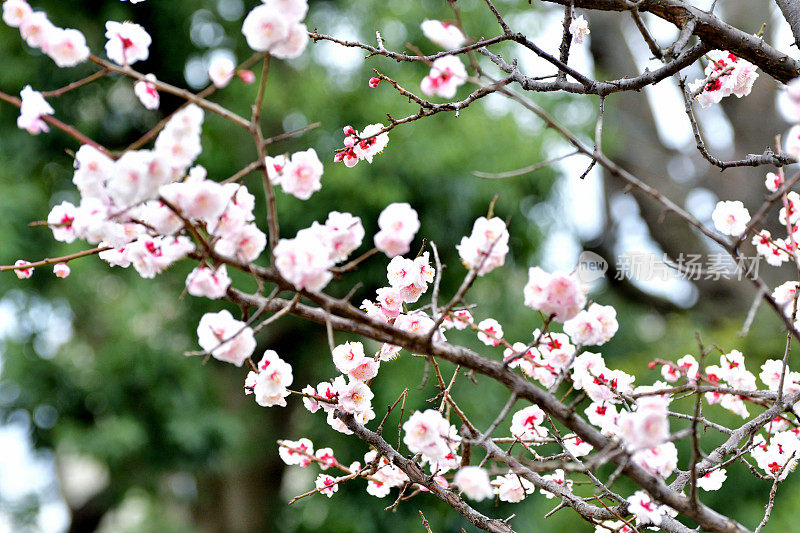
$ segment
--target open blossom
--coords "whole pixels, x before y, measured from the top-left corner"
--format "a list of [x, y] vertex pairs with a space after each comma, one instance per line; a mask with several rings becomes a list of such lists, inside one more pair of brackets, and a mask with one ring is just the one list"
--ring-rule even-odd
[[246, 326], [244, 322], [234, 319], [229, 311], [224, 310], [217, 313], [206, 313], [201, 319], [197, 329], [199, 344], [205, 351], [209, 351], [214, 358], [224, 362], [229, 362], [237, 366], [241, 367], [244, 362], [253, 352], [256, 346], [256, 342], [251, 328]]
[[668, 402], [659, 396], [643, 396], [636, 401], [636, 410], [632, 412], [624, 411], [620, 413], [618, 421], [620, 432], [626, 444], [632, 449], [652, 448], [659, 445], [667, 438], [669, 433]]
[[308, 9], [307, 0], [265, 0], [263, 4], [258, 6], [249, 12], [243, 23], [242, 31], [249, 46], [255, 51], [267, 51], [276, 57], [284, 59], [289, 59], [297, 57], [305, 50], [308, 40], [307, 28], [301, 21], [306, 15]]
[[420, 25], [422, 32], [429, 40], [445, 49], [449, 50], [461, 47], [466, 42], [466, 38], [459, 28], [455, 24], [444, 21], [426, 19]]
[[491, 319], [486, 319], [477, 324], [478, 331], [477, 335], [479, 340], [487, 346], [500, 346], [504, 333], [502, 327], [496, 320], [489, 318]]
[[105, 46], [106, 53], [109, 59], [120, 65], [127, 66], [141, 60], [146, 60], [149, 55], [149, 47], [152, 41], [151, 37], [143, 27], [139, 25], [128, 21], [120, 23], [109, 20], [106, 24], [106, 31], [105, 36], [108, 40]]
[[58, 263], [53, 266], [53, 271], [56, 276], [60, 278], [65, 278], [69, 276], [71, 272], [70, 267], [65, 263]]
[[564, 332], [567, 333], [575, 344], [588, 345], [601, 345], [608, 341], [615, 334], [618, 329], [618, 324], [616, 318], [616, 312], [612, 306], [603, 306], [593, 302], [589, 308], [580, 312], [573, 318], [564, 323]]
[[726, 470], [722, 468], [718, 468], [709, 472], [702, 476], [698, 477], [697, 482], [698, 487], [706, 491], [715, 491], [720, 489], [727, 477]]
[[734, 95], [740, 98], [749, 94], [755, 80], [758, 76], [755, 65], [727, 51], [713, 50], [707, 54], [710, 60], [704, 71], [706, 78], [698, 80], [689, 86], [693, 92], [699, 92], [696, 97], [702, 107], [707, 107], [715, 103], [719, 103], [725, 96]]
[[513, 416], [510, 431], [512, 436], [517, 437], [522, 440], [534, 440], [541, 439], [547, 436], [547, 431], [542, 425], [545, 420], [545, 414], [543, 410], [534, 404], [516, 412]]
[[328, 216], [325, 223], [325, 228], [327, 229], [330, 241], [332, 255], [331, 260], [335, 263], [343, 261], [355, 250], [361, 246], [365, 235], [365, 231], [360, 218], [349, 213], [343, 212], [331, 211]]
[[477, 501], [481, 501], [488, 498], [492, 498], [493, 492], [488, 473], [485, 469], [477, 466], [466, 466], [459, 469], [454, 478], [453, 482], [460, 491], [468, 498]]
[[326, 241], [321, 239], [310, 229], [301, 230], [294, 239], [280, 239], [274, 250], [275, 265], [281, 275], [298, 289], [303, 289], [311, 291], [318, 291], [326, 286], [333, 276], [329, 270], [332, 266], [330, 246]]
[[525, 499], [526, 496], [535, 492], [535, 486], [528, 480], [514, 473], [510, 473], [494, 479], [493, 484], [497, 486], [497, 493], [500, 500], [512, 503], [517, 503]]
[[796, 159], [800, 159], [800, 125], [795, 125], [788, 132], [785, 139], [785, 152]]
[[531, 267], [529, 271], [529, 279], [524, 289], [524, 301], [525, 305], [542, 312], [546, 316], [552, 315], [557, 322], [564, 322], [576, 316], [586, 303], [586, 295], [579, 279], [573, 274], [554, 273], [550, 274], [538, 267]]
[[407, 203], [391, 203], [379, 214], [378, 223], [380, 230], [374, 237], [376, 247], [390, 257], [405, 254], [410, 250], [410, 244], [420, 227], [420, 223], [416, 211]]
[[351, 379], [347, 385], [339, 391], [337, 408], [349, 413], [361, 413], [371, 410], [371, 404], [374, 394], [370, 388], [362, 381]]
[[457, 88], [465, 83], [467, 76], [466, 70], [460, 58], [454, 55], [448, 55], [437, 59], [433, 62], [430, 73], [424, 77], [421, 83], [421, 91], [427, 95], [435, 95], [444, 98], [451, 98], [455, 96]]
[[257, 403], [263, 407], [280, 406], [286, 406], [285, 398], [290, 395], [287, 387], [293, 382], [292, 366], [283, 361], [275, 351], [267, 350], [257, 365], [257, 372], [249, 372], [245, 382], [246, 394], [252, 392]]
[[337, 369], [344, 374], [347, 374], [364, 362], [365, 356], [363, 345], [361, 342], [347, 342], [343, 344], [336, 346], [333, 350], [332, 354], [334, 363]]
[[223, 263], [216, 270], [205, 266], [198, 266], [187, 276], [186, 283], [187, 292], [193, 296], [206, 297], [212, 299], [222, 298], [232, 282], [228, 276], [226, 267]]
[[334, 493], [338, 491], [338, 487], [339, 485], [335, 477], [325, 474], [319, 474], [315, 481], [315, 486], [318, 490], [320, 494], [328, 496], [329, 498], [333, 496]]
[[642, 523], [659, 525], [665, 513], [665, 509], [660, 505], [653, 501], [645, 491], [637, 491], [627, 499], [628, 505], [628, 512], [635, 516], [637, 524]]
[[72, 67], [87, 60], [90, 54], [90, 50], [86, 44], [85, 36], [79, 30], [71, 29], [55, 28], [49, 32], [47, 46], [45, 52], [59, 67]]
[[456, 247], [463, 264], [470, 269], [477, 269], [477, 274], [481, 276], [504, 264], [509, 249], [508, 245], [509, 235], [505, 222], [497, 217], [490, 219], [481, 216], [475, 221], [470, 237], [463, 237], [460, 243]]
[[280, 180], [280, 184], [285, 193], [291, 194], [297, 198], [303, 200], [309, 199], [313, 193], [321, 188], [320, 180], [323, 173], [323, 166], [318, 157], [314, 148], [307, 149], [309, 150], [294, 153], [283, 169]]
[[228, 56], [217, 55], [210, 61], [208, 74], [210, 81], [218, 88], [223, 88], [227, 86], [233, 78], [235, 69], [235, 64]]
[[160, 97], [155, 84], [153, 82], [156, 78], [152, 75], [148, 75], [146, 79], [137, 81], [134, 85], [134, 93], [145, 108], [153, 111], [159, 107]]
[[389, 141], [388, 134], [382, 131], [384, 128], [383, 124], [378, 123], [368, 125], [359, 133], [351, 126], [344, 126], [343, 131], [346, 136], [344, 142], [344, 150], [338, 152], [334, 158], [334, 162], [343, 162], [349, 168], [353, 167], [361, 160], [367, 160], [370, 164], [374, 156], [383, 151]]
[[42, 96], [40, 92], [33, 90], [29, 85], [24, 87], [20, 94], [21, 98], [20, 114], [17, 120], [17, 124], [20, 129], [25, 129], [30, 133], [35, 135], [41, 132], [46, 132], [50, 129], [41, 117], [45, 115], [52, 115], [55, 111]]
[[[27, 279], [31, 277], [33, 273], [34, 269], [33, 267], [29, 268], [18, 268], [14, 270], [15, 275], [20, 279]], [[20, 259], [15, 262], [14, 265], [16, 267], [23, 267], [32, 264], [28, 261]]]
[[428, 409], [424, 411], [415, 411], [404, 424], [402, 429], [405, 433], [403, 441], [412, 453], [418, 453], [423, 452], [431, 446], [444, 440], [449, 435], [449, 425], [438, 410]]
[[784, 181], [783, 177], [781, 175], [774, 173], [770, 172], [766, 174], [765, 182], [765, 186], [769, 192], [775, 192], [783, 185]]
[[49, 20], [45, 12], [35, 11], [22, 20], [20, 26], [20, 34], [27, 44], [33, 48], [46, 48], [50, 35], [57, 29]]
[[304, 467], [308, 466], [312, 461], [310, 457], [314, 455], [314, 446], [312, 441], [307, 438], [302, 438], [297, 441], [283, 440], [279, 447], [279, 455], [286, 465], [290, 466], [297, 465]]
[[590, 32], [588, 23], [582, 14], [576, 18], [573, 18], [569, 26], [569, 31], [576, 43], [582, 44]]
[[726, 235], [739, 236], [744, 233], [751, 218], [749, 212], [744, 206], [741, 201], [722, 201], [717, 204], [712, 214], [712, 219], [717, 230]]
[[24, 20], [33, 13], [31, 6], [24, 0], [6, 0], [3, 4], [3, 11], [2, 20], [8, 25], [12, 27], [20, 27]]
[[78, 214], [78, 209], [72, 204], [65, 201], [58, 205], [53, 207], [48, 215], [47, 220], [48, 225], [53, 233], [53, 237], [58, 241], [69, 243], [73, 242], [77, 236], [73, 224]]

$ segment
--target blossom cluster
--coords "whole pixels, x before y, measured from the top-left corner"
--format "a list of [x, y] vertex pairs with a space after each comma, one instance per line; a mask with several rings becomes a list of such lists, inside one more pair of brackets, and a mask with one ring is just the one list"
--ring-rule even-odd
[[689, 88], [697, 94], [695, 98], [704, 108], [720, 102], [725, 97], [734, 95], [740, 98], [749, 94], [758, 75], [755, 65], [727, 51], [713, 50], [707, 54], [709, 61], [704, 71], [706, 78], [697, 80]]
[[352, 126], [348, 125], [343, 128], [343, 132], [345, 136], [344, 143], [344, 148], [336, 153], [334, 157], [334, 162], [342, 162], [349, 168], [354, 167], [359, 161], [365, 160], [371, 164], [375, 154], [381, 153], [388, 143], [388, 135], [384, 130], [383, 124], [377, 123], [366, 126], [361, 132], [357, 132]]
[[307, 26], [301, 21], [305, 18], [308, 8], [307, 0], [263, 0], [262, 4], [252, 9], [245, 18], [242, 27], [242, 32], [249, 46], [255, 51], [268, 52], [274, 57], [284, 59], [290, 59], [298, 57], [306, 48], [308, 41]]

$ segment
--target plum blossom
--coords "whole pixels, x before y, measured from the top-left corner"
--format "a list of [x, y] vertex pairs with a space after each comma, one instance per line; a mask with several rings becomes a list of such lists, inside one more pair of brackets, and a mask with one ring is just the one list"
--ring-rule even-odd
[[528, 480], [514, 473], [510, 473], [494, 479], [493, 484], [497, 486], [497, 493], [500, 500], [512, 503], [517, 503], [523, 500], [529, 494], [535, 492], [535, 486]]
[[143, 27], [137, 24], [127, 21], [121, 23], [112, 21], [108, 21], [105, 26], [106, 30], [105, 36], [108, 40], [105, 46], [106, 53], [109, 59], [120, 65], [127, 66], [141, 60], [146, 60], [149, 55], [149, 47], [152, 42], [152, 38]]
[[491, 498], [494, 492], [490, 482], [488, 472], [483, 468], [476, 466], [466, 466], [459, 469], [453, 480], [454, 485], [463, 492], [466, 497], [476, 501], [481, 501], [488, 498]]
[[445, 49], [449, 50], [461, 47], [466, 42], [466, 38], [458, 26], [452, 23], [444, 21], [426, 19], [420, 25], [422, 32], [429, 40]]
[[766, 174], [765, 182], [765, 186], [769, 192], [775, 192], [783, 185], [784, 181], [782, 175], [770, 172]]
[[234, 319], [229, 311], [225, 310], [216, 313], [207, 313], [201, 318], [197, 331], [200, 346], [218, 360], [232, 363], [240, 368], [244, 362], [253, 352], [256, 346], [256, 342], [254, 338], [252, 329], [246, 326], [244, 322]]
[[50, 35], [57, 29], [49, 20], [45, 12], [36, 11], [23, 18], [19, 27], [21, 36], [25, 40], [27, 44], [33, 48], [46, 48]]
[[308, 7], [306, 0], [266, 0], [263, 4], [256, 7], [247, 14], [242, 26], [242, 31], [249, 46], [256, 51], [267, 51], [276, 57], [284, 59], [289, 59], [297, 57], [304, 51], [308, 41], [307, 28], [301, 21], [306, 15]]
[[338, 152], [334, 158], [334, 162], [343, 162], [349, 168], [353, 167], [361, 160], [366, 160], [371, 163], [374, 155], [382, 152], [388, 143], [388, 134], [383, 131], [384, 127], [383, 124], [378, 123], [368, 125], [359, 133], [351, 126], [344, 126], [343, 131], [346, 136], [344, 140], [344, 149]]
[[749, 94], [758, 75], [755, 65], [727, 51], [713, 50], [707, 54], [709, 62], [704, 71], [706, 78], [695, 81], [689, 88], [697, 94], [696, 98], [703, 108], [719, 102], [725, 97], [733, 94], [740, 98]]
[[581, 311], [573, 318], [565, 322], [563, 326], [564, 330], [571, 338], [574, 343], [586, 346], [591, 345], [601, 345], [608, 341], [615, 334], [618, 329], [618, 324], [616, 318], [616, 312], [613, 307], [592, 303], [589, 308]]
[[585, 39], [590, 33], [588, 22], [582, 14], [576, 18], [573, 18], [569, 26], [569, 31], [576, 43], [581, 44], [583, 43]]
[[71, 29], [53, 28], [49, 33], [47, 37], [47, 45], [45, 51], [48, 56], [61, 68], [68, 67], [72, 67], [87, 60], [90, 54], [90, 50], [86, 44], [85, 36], [79, 30]]
[[525, 305], [541, 312], [547, 316], [552, 316], [557, 322], [564, 322], [576, 316], [586, 303], [586, 294], [583, 286], [575, 274], [556, 273], [550, 274], [538, 267], [531, 267], [529, 271], [529, 279], [524, 289], [524, 301]]
[[542, 425], [545, 420], [545, 414], [543, 410], [535, 405], [531, 405], [515, 413], [512, 418], [511, 429], [510, 428], [511, 435], [522, 440], [540, 440], [547, 436], [547, 431]]
[[365, 359], [363, 344], [360, 342], [347, 342], [334, 348], [332, 353], [333, 357], [333, 361], [337, 369], [343, 374], [347, 374], [363, 363]]
[[299, 290], [319, 291], [326, 286], [333, 276], [329, 270], [332, 266], [330, 246], [312, 231], [308, 229], [299, 231], [294, 239], [280, 239], [273, 251], [275, 258], [275, 265], [281, 275]]
[[55, 275], [60, 278], [65, 278], [69, 276], [71, 272], [70, 267], [65, 263], [61, 262], [54, 265], [53, 270]]
[[284, 167], [281, 174], [280, 180], [280, 184], [284, 192], [291, 194], [297, 198], [303, 200], [309, 199], [313, 193], [321, 188], [320, 180], [323, 173], [323, 166], [318, 157], [314, 149], [311, 148], [305, 151], [294, 153]]
[[414, 412], [404, 424], [402, 428], [405, 433], [403, 441], [412, 453], [424, 453], [443, 442], [449, 434], [450, 429], [448, 424], [439, 411], [432, 409]]
[[318, 490], [320, 494], [324, 495], [330, 498], [332, 497], [334, 493], [338, 491], [339, 484], [335, 478], [329, 475], [320, 473], [317, 477], [315, 481], [315, 486]]
[[291, 394], [287, 388], [293, 381], [292, 367], [287, 362], [283, 361], [275, 351], [267, 349], [257, 366], [257, 372], [250, 371], [245, 381], [245, 394], [253, 394], [256, 402], [262, 407], [281, 406], [286, 406], [285, 398]]
[[640, 397], [636, 402], [636, 410], [632, 412], [626, 411], [621, 412], [617, 423], [620, 429], [620, 433], [626, 444], [632, 449], [652, 448], [659, 445], [667, 438], [669, 433], [668, 404], [662, 397], [653, 395]]
[[627, 498], [628, 506], [628, 512], [635, 516], [637, 525], [641, 523], [659, 525], [665, 513], [665, 509], [660, 505], [653, 501], [645, 491], [636, 491], [633, 495]]
[[155, 77], [151, 74], [144, 79], [137, 81], [134, 85], [134, 93], [145, 108], [151, 110], [159, 109], [160, 97], [155, 84], [154, 85]]
[[454, 98], [457, 88], [465, 83], [467, 76], [466, 70], [460, 58], [453, 55], [448, 55], [434, 60], [429, 74], [422, 79], [421, 86], [422, 92], [429, 96], [434, 95], [444, 98]]
[[407, 253], [410, 249], [410, 244], [420, 227], [420, 223], [416, 211], [407, 203], [391, 203], [379, 214], [378, 223], [380, 230], [374, 237], [375, 246], [389, 257], [393, 257]]
[[308, 466], [312, 461], [310, 457], [314, 455], [314, 446], [311, 440], [306, 438], [302, 438], [297, 441], [284, 440], [279, 443], [279, 455], [286, 465], [290, 466], [297, 465], [304, 467]]
[[481, 276], [504, 264], [509, 249], [508, 245], [509, 235], [505, 222], [497, 217], [489, 219], [481, 217], [475, 221], [470, 237], [463, 237], [460, 243], [456, 247], [463, 264], [470, 270], [477, 269], [477, 274]]
[[749, 212], [744, 206], [741, 201], [721, 201], [716, 206], [712, 214], [712, 219], [717, 230], [726, 235], [739, 236], [744, 233], [751, 218]]
[[477, 324], [478, 331], [477, 336], [481, 342], [488, 346], [499, 346], [504, 333], [501, 325], [494, 319], [489, 318], [484, 320]]
[[722, 468], [719, 468], [708, 472], [704, 475], [697, 478], [697, 486], [706, 491], [715, 491], [720, 489], [727, 477], [726, 470]]
[[41, 117], [45, 115], [52, 115], [54, 110], [38, 91], [33, 90], [30, 85], [26, 85], [20, 93], [21, 99], [20, 114], [17, 120], [17, 124], [20, 129], [25, 129], [31, 134], [35, 135], [42, 132], [49, 132], [49, 127]]
[[8, 26], [18, 28], [23, 22], [28, 17], [33, 13], [31, 6], [24, 0], [6, 0], [3, 4], [3, 12], [2, 19]]
[[[29, 268], [16, 268], [14, 271], [15, 275], [20, 279], [29, 279], [33, 274], [34, 270], [33, 266]], [[31, 264], [30, 262], [25, 260], [19, 259], [14, 264], [15, 267], [23, 267]]]
[[[556, 469], [553, 474], [543, 475], [542, 479], [555, 483], [559, 487], [566, 492], [570, 492], [573, 485], [572, 480], [567, 479], [563, 469]], [[556, 494], [546, 489], [540, 489], [540, 493], [544, 495], [548, 499], [556, 498]]]
[[226, 56], [220, 55], [216, 55], [211, 61], [209, 65], [208, 76], [212, 83], [218, 88], [223, 88], [227, 86], [233, 78], [235, 70], [235, 65], [232, 59]]
[[204, 266], [198, 266], [187, 276], [186, 283], [187, 292], [194, 296], [204, 297], [212, 299], [218, 299], [223, 297], [232, 282], [228, 276], [226, 267], [223, 263], [218, 268], [214, 269]]
[[72, 204], [65, 201], [58, 205], [53, 207], [48, 215], [47, 220], [48, 225], [53, 233], [53, 237], [58, 241], [69, 243], [73, 242], [77, 236], [73, 224], [78, 213], [77, 208]]

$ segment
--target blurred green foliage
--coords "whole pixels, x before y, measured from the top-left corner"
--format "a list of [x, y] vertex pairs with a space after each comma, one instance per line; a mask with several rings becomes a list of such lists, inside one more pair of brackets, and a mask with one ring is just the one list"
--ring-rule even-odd
[[[32, 436], [37, 447], [90, 456], [108, 467], [111, 482], [83, 513], [142, 508], [144, 516], [133, 529], [120, 518], [119, 531], [419, 531], [421, 508], [436, 532], [471, 528], [448, 507], [423, 494], [387, 513], [396, 491], [380, 502], [366, 494], [362, 481], [345, 484], [331, 500], [315, 494], [287, 508], [288, 499], [311, 488], [317, 469], [284, 468], [277, 456], [276, 439], [309, 436], [317, 447], [332, 447], [343, 464], [362, 459], [367, 445], [335, 432], [293, 400], [287, 408], [262, 409], [241, 393], [245, 370], [180, 355], [196, 347], [195, 327], [203, 313], [231, 306], [182, 295], [183, 282], [192, 265], [186, 262], [149, 281], [90, 257], [71, 264], [73, 276], [61, 281], [43, 267], [27, 282], [8, 274], [0, 276], [0, 297], [19, 313], [16, 333], [5, 340], [0, 379], [0, 416], [7, 420], [33, 416]], [[278, 192], [282, 236], [287, 237], [335, 209], [361, 216], [370, 242], [380, 210], [389, 202], [410, 202], [421, 215], [420, 237], [436, 242], [445, 265], [442, 294], [451, 295], [465, 274], [453, 248], [498, 193], [497, 215], [510, 219], [511, 251], [507, 267], [479, 281], [472, 293], [479, 319], [492, 316], [505, 325], [507, 338], [525, 340], [540, 322], [537, 314], [522, 307], [521, 288], [544, 235], [530, 208], [545, 200], [556, 177], [549, 169], [509, 180], [483, 180], [470, 175], [471, 170], [504, 171], [545, 159], [544, 145], [555, 140], [521, 109], [506, 114], [489, 105], [474, 105], [457, 116], [443, 114], [393, 130], [388, 148], [370, 165], [362, 162], [352, 170], [332, 163], [333, 150], [342, 144], [342, 125], [357, 127], [417, 111], [386, 84], [370, 90], [366, 83], [374, 67], [414, 91], [428, 67], [375, 58], [362, 62], [363, 55], [318, 42], [293, 62], [272, 61], [263, 119], [267, 136], [319, 121], [322, 126], [296, 139], [272, 146], [273, 154], [315, 147], [325, 165], [322, 190], [304, 202]], [[36, 0], [55, 23], [83, 30], [93, 51], [102, 56], [104, 21], [129, 19], [144, 25], [153, 37], [150, 60], [135, 67], [176, 85], [185, 86], [185, 75], [215, 48], [232, 49], [240, 61], [250, 55], [240, 34], [241, 17], [225, 20], [236, 0], [127, 3], [104, 1]], [[47, 229], [26, 226], [63, 200], [78, 200], [71, 179], [71, 155], [79, 145], [59, 131], [33, 137], [15, 127], [16, 108], [0, 106], [0, 161], [0, 264], [62, 255], [82, 248], [53, 241]], [[762, 310], [752, 336], [738, 340], [739, 317], [707, 326], [692, 313], [659, 316], [608, 291], [594, 297], [620, 310], [620, 334], [603, 349], [609, 364], [634, 373], [654, 357], [676, 357], [697, 350], [695, 332], [727, 349], [740, 348], [755, 362], [781, 353], [776, 323]], [[164, 94], [160, 112], [145, 111], [134, 98], [128, 78], [109, 77], [53, 101], [56, 116], [113, 149], [123, 149], [181, 102]], [[391, 49], [402, 50], [407, 41], [430, 53], [436, 50], [418, 30], [422, 18], [452, 18], [446, 1], [312, 1], [308, 25], [322, 32], [370, 41], [379, 28]], [[271, 347], [293, 364], [296, 388], [330, 378], [334, 372], [323, 328], [288, 317], [260, 334], [258, 353]], [[15, 95], [28, 83], [38, 90], [55, 89], [94, 71], [92, 64], [59, 70], [45, 56], [25, 48], [15, 29], [0, 26], [0, 53], [5, 65], [0, 90]], [[213, 178], [224, 179], [256, 158], [251, 136], [207, 112], [200, 160]], [[406, 354], [382, 367], [373, 402], [379, 418], [405, 387], [410, 389], [405, 411], [424, 408], [436, 391], [431, 380], [419, 391], [425, 363]], [[540, 522], [553, 502], [537, 496], [517, 506], [484, 502], [476, 508], [496, 516], [515, 515], [517, 530], [571, 531], [588, 527], [566, 510]], [[766, 485], [735, 466], [728, 481], [741, 503], [733, 509], [726, 503], [731, 492], [707, 495], [707, 502], [748, 523], [756, 523]], [[478, 377], [476, 386], [465, 379], [456, 385], [455, 395], [481, 428], [489, 424], [506, 399], [501, 386]], [[363, 283], [353, 301], [370, 298], [385, 281], [385, 258], [375, 256], [358, 271], [331, 285], [331, 293], [344, 294], [358, 281]], [[257, 87], [236, 81], [211, 99], [247, 117]], [[496, 34], [495, 23], [477, 0], [458, 2], [472, 36]], [[75, 336], [55, 352], [47, 349], [47, 327], [62, 328], [71, 322]], [[791, 510], [780, 505], [800, 491], [797, 483], [782, 488], [773, 526], [789, 524]], [[647, 343], [639, 333], [650, 319], [667, 333]], [[260, 176], [253, 173], [245, 182], [261, 200]], [[567, 97], [549, 96], [543, 100], [550, 109], [568, 103]], [[34, 416], [45, 405], [56, 410], [56, 420]], [[504, 2], [506, 9], [531, 10], [527, 2]], [[44, 301], [61, 309], [61, 322], [50, 320], [54, 308], [36, 303]], [[477, 347], [470, 335], [454, 333], [452, 339]], [[388, 421], [390, 441], [398, 420], [396, 412]], [[639, 383], [658, 378], [654, 371], [637, 377]], [[240, 277], [244, 289], [256, 288]]]

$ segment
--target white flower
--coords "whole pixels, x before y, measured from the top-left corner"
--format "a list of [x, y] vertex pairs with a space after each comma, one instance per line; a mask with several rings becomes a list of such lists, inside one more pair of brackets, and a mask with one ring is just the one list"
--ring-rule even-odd
[[744, 206], [741, 201], [722, 201], [717, 204], [712, 214], [712, 219], [717, 230], [724, 234], [734, 236], [739, 236], [744, 233], [751, 218], [749, 212]]
[[582, 15], [581, 15], [576, 18], [573, 18], [569, 26], [569, 30], [574, 39], [576, 43], [580, 44], [584, 42], [586, 36], [588, 36], [590, 32], [588, 23]]
[[454, 24], [447, 22], [436, 20], [431, 20], [427, 19], [422, 22], [420, 26], [425, 36], [434, 43], [447, 50], [459, 48], [466, 42], [466, 38], [459, 28]]
[[146, 60], [149, 55], [149, 47], [152, 41], [151, 37], [143, 27], [139, 25], [128, 21], [120, 23], [109, 20], [106, 24], [106, 33], [105, 35], [108, 40], [105, 46], [107, 56], [113, 61], [120, 65], [130, 65], [140, 60]]
[[486, 470], [477, 466], [466, 466], [459, 469], [452, 482], [463, 492], [466, 497], [476, 501], [480, 501], [492, 497], [493, 491], [488, 474]]

